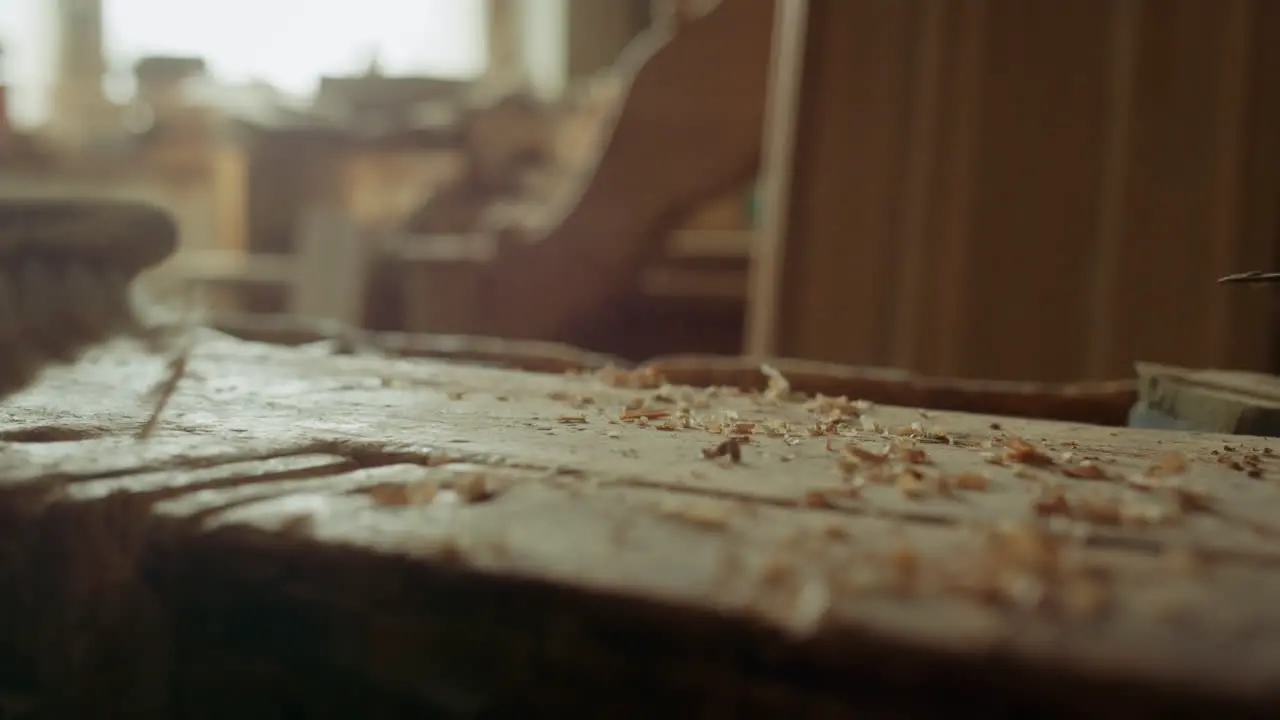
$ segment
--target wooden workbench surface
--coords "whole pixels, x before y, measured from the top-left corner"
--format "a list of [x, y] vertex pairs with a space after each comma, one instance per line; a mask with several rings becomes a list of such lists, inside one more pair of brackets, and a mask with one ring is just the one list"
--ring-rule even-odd
[[655, 710], [724, 716], [842, 717], [853, 709], [898, 716], [957, 708], [1146, 714], [1164, 710], [1275, 711], [1280, 663], [1280, 441], [1110, 429], [791, 398], [780, 385], [760, 394], [660, 386], [654, 377], [623, 373], [566, 376], [282, 349], [211, 336], [204, 338], [157, 437], [141, 443], [130, 436], [146, 417], [145, 390], [162, 373], [163, 360], [113, 347], [11, 400], [0, 419], [0, 609], [0, 666], [26, 669], [0, 682], [50, 701], [120, 707], [118, 716], [222, 717], [273, 702], [316, 717], [372, 709], [378, 717], [410, 716], [428, 706], [458, 714], [496, 708], [522, 718], [571, 708], [649, 717]]

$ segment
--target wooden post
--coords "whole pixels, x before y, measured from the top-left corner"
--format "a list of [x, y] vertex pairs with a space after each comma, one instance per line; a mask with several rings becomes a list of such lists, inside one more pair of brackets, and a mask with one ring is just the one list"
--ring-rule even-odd
[[765, 231], [753, 285], [748, 351], [859, 364], [899, 366], [933, 374], [1048, 380], [1130, 376], [1135, 359], [1157, 360], [1189, 366], [1265, 367], [1272, 328], [1265, 295], [1218, 288], [1213, 279], [1230, 271], [1275, 265], [1280, 174], [1280, 4], [1269, 0], [1081, 0], [1043, 4], [1017, 0], [779, 0], [770, 128], [766, 142]]

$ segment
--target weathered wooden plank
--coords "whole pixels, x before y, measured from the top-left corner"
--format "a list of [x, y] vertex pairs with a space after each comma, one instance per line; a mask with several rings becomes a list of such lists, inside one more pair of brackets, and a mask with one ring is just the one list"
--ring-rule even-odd
[[1115, 701], [1137, 716], [1175, 709], [1275, 711], [1280, 648], [1280, 440], [1105, 428], [793, 397], [779, 377], [766, 392], [667, 386], [647, 372], [555, 376], [427, 361], [322, 355], [207, 336], [155, 437], [144, 443], [130, 437], [148, 411], [139, 396], [160, 364], [124, 346], [112, 347], [12, 398], [1, 417], [0, 581], [20, 592], [0, 594], [0, 666], [27, 668], [0, 682], [30, 687], [52, 711], [110, 717], [218, 717], [268, 705], [315, 717], [373, 708], [384, 717], [506, 709], [524, 717], [571, 710], [643, 715], [680, 706], [741, 716], [933, 713], [936, 704], [1078, 713]]
[[[811, 695], [793, 687], [790, 701], [801, 714], [839, 695], [837, 677], [846, 681], [898, 683], [895, 674], [912, 667], [926, 676], [914, 690], [964, 680], [974, 694], [1006, 695], [1003, 702], [1081, 706], [1069, 696], [1089, 686], [1066, 681], [1073, 675], [1113, 682], [1157, 679], [1170, 695], [1139, 706], [1139, 713], [1167, 701], [1192, 702], [1191, 690], [1264, 697], [1274, 685], [1273, 648], [1255, 635], [1268, 627], [1266, 599], [1276, 593], [1274, 576], [1228, 565], [1196, 573], [1170, 558], [1158, 560], [1119, 550], [1054, 545], [1031, 533], [985, 534], [954, 528], [735, 503], [710, 498], [675, 503], [666, 494], [611, 488], [582, 491], [533, 483], [517, 485], [493, 502], [461, 506], [448, 502], [391, 510], [365, 498], [314, 493], [238, 507], [213, 519], [222, 540], [203, 543], [209, 561], [228, 553], [240, 562], [217, 562], [213, 570], [242, 594], [235, 599], [202, 600], [223, 615], [248, 596], [304, 605], [340, 627], [352, 622], [349, 609], [376, 607], [388, 626], [419, 642], [381, 638], [382, 647], [361, 647], [361, 633], [334, 648], [286, 630], [275, 640], [303, 646], [262, 648], [283, 665], [295, 654], [326, 658], [331, 666], [366, 673], [364, 681], [435, 704], [451, 704], [450, 693], [462, 692], [474, 703], [517, 695], [536, 698], [545, 673], [585, 676], [607, 684], [617, 703], [642, 702], [652, 682], [676, 695], [682, 673], [719, 675], [717, 692], [750, 694], [753, 685], [780, 681], [750, 664], [789, 647], [813, 675]], [[615, 597], [643, 597], [656, 606], [653, 615], [578, 595], [538, 600], [524, 594], [531, 579]], [[301, 569], [283, 536], [299, 544], [311, 537], [355, 555], [350, 561], [313, 561]], [[680, 614], [691, 607], [743, 621], [743, 636], [731, 639], [706, 616], [706, 629]], [[626, 639], [627, 633], [653, 634], [649, 659], [671, 665], [669, 674], [646, 668]], [[1006, 672], [980, 676], [964, 665], [993, 656], [1010, 665]], [[170, 588], [187, 587], [191, 573], [168, 566]], [[1042, 695], [1013, 681], [1038, 677], [1046, 689]], [[463, 569], [491, 590], [457, 584]], [[285, 562], [293, 568], [288, 591], [278, 585]], [[572, 651], [558, 657], [553, 649], [560, 633]], [[732, 646], [746, 656], [736, 662], [724, 656]], [[375, 565], [357, 571], [355, 556]], [[462, 612], [474, 602], [484, 610]]]

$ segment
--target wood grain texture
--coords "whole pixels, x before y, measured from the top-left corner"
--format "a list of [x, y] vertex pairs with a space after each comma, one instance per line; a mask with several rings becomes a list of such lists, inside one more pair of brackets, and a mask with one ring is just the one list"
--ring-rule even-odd
[[1212, 282], [1221, 275], [1266, 266], [1274, 257], [1280, 192], [1280, 143], [1276, 134], [1280, 5], [1264, 0], [1085, 0], [1042, 7], [1014, 0], [811, 0], [779, 4], [797, 21], [780, 25], [774, 84], [778, 100], [770, 109], [768, 224], [758, 276], [776, 287], [755, 288], [753, 354], [905, 368], [932, 375], [1052, 382], [1127, 376], [1134, 361], [1151, 360], [1189, 366], [1269, 370], [1274, 325], [1266, 295], [1224, 292]]
[[[206, 334], [157, 437], [143, 444], [129, 437], [148, 412], [139, 395], [162, 369], [160, 360], [112, 346], [10, 400], [0, 428], [0, 576], [0, 617], [0, 685], [29, 689], [54, 716], [214, 718], [255, 712], [331, 718], [363, 709], [381, 717], [466, 716], [483, 710], [531, 718], [576, 711], [643, 717], [659, 712], [742, 717], [930, 716], [963, 707], [984, 712], [1037, 711], [1063, 717], [1089, 712], [1144, 717], [1171, 711], [1274, 714], [1280, 648], [1279, 440], [1135, 431], [792, 398], [776, 394], [663, 386], [656, 373], [538, 374], [415, 360], [328, 356]], [[707, 456], [729, 435], [741, 436], [740, 462]], [[1015, 436], [1038, 447], [1044, 456], [1021, 452]]]

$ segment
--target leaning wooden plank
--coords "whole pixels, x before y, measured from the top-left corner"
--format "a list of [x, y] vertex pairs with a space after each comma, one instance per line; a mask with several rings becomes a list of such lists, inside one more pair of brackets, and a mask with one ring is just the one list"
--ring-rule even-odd
[[[1280, 559], [1276, 440], [1171, 432], [1157, 433], [883, 406], [847, 398], [799, 398], [778, 378], [761, 391], [664, 385], [650, 369], [555, 376], [418, 360], [324, 355], [211, 337], [200, 344], [158, 436], [148, 445], [123, 440], [146, 415], [135, 388], [150, 381], [145, 358], [120, 346], [57, 373], [8, 403], [0, 427], [11, 438], [54, 436], [57, 442], [8, 442], [0, 456], [15, 482], [0, 486], [0, 508], [23, 521], [0, 525], [6, 586], [26, 589], [2, 616], [14, 619], [0, 646], [53, 710], [104, 717], [223, 717], [257, 708], [315, 718], [372, 709], [383, 718], [490, 711], [532, 717], [574, 711], [638, 716], [686, 710], [741, 716], [935, 712], [934, 702], [991, 712], [1007, 707], [1077, 714], [1122, 701], [1130, 714], [1151, 716], [1173, 709], [1274, 712]], [[16, 502], [31, 483], [58, 490], [36, 503]]]
[[[1136, 380], [1068, 383], [1016, 382], [930, 377], [891, 368], [862, 368], [822, 362], [782, 358], [758, 358], [705, 355], [677, 355], [654, 358], [642, 364], [649, 371], [673, 384], [731, 386], [746, 390], [762, 388], [769, 380], [760, 368], [766, 364], [783, 371], [797, 391], [859, 397], [889, 404], [1123, 426], [1137, 398]], [[625, 368], [629, 364], [621, 359], [550, 342], [474, 336], [362, 331], [342, 324], [279, 315], [275, 316], [219, 317], [218, 330], [240, 339], [287, 345], [308, 345], [312, 350], [430, 358], [540, 372], [560, 372]]]
[[[797, 391], [835, 395], [848, 395], [893, 404], [1122, 426], [1137, 398], [1136, 381], [1063, 383], [1009, 382], [929, 377], [891, 368], [859, 368], [830, 363], [790, 359], [683, 355], [653, 358], [642, 365], [672, 384], [733, 386], [746, 390], [762, 388], [769, 380], [760, 370], [764, 363], [782, 370]], [[218, 329], [240, 339], [289, 345], [310, 345], [335, 352], [384, 354], [390, 356], [431, 358], [541, 372], [559, 372], [624, 367], [629, 364], [620, 359], [556, 343], [471, 336], [374, 332], [365, 332], [336, 323], [309, 321], [289, 316], [219, 318]]]
[[843, 395], [889, 404], [1122, 426], [1137, 397], [1136, 382], [1131, 380], [1067, 383], [1024, 382], [931, 377], [893, 368], [858, 368], [832, 363], [792, 359], [701, 356], [672, 356], [657, 358], [645, 364], [675, 384], [722, 385], [751, 389], [763, 388], [769, 379], [762, 366], [767, 365], [783, 373], [795, 390], [812, 394]]

